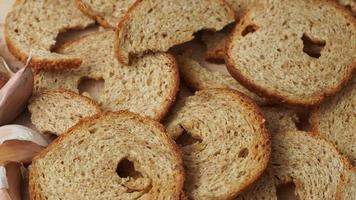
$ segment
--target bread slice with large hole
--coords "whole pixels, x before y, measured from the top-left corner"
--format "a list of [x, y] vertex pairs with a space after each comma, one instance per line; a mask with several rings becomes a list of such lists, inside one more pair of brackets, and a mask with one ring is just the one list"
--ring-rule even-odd
[[284, 184], [291, 182], [293, 182], [296, 186], [295, 192], [300, 199], [336, 199], [336, 195], [338, 187], [342, 180], [342, 174], [346, 172], [351, 166], [347, 159], [338, 152], [334, 145], [323, 138], [312, 133], [299, 131], [289, 131], [285, 132], [280, 132], [277, 134], [272, 134], [272, 146], [271, 167], [277, 183]]
[[39, 69], [54, 69], [73, 68], [78, 67], [81, 63], [81, 59], [77, 57], [67, 55], [63, 55], [52, 51], [56, 43], [56, 37], [61, 33], [73, 29], [82, 29], [94, 23], [94, 21], [83, 14], [76, 6], [74, 1], [70, 0], [53, 0], [49, 1], [43, 0], [18, 0], [13, 6], [11, 10], [7, 15], [5, 22], [4, 31], [6, 43], [11, 53], [16, 57], [22, 61], [25, 62], [30, 54], [32, 55], [31, 63], [34, 68]]
[[327, 96], [333, 95], [343, 87], [351, 77], [356, 65], [356, 23], [352, 15], [333, 1], [319, 1], [302, 0], [298, 1], [273, 1], [266, 5], [249, 11], [240, 21], [235, 28], [227, 45], [225, 61], [232, 76], [248, 88], [263, 94], [267, 97], [273, 98], [285, 103], [294, 105], [309, 106], [318, 105]]
[[194, 96], [187, 97], [179, 109], [173, 116], [169, 122], [167, 127], [168, 133], [178, 143], [183, 154], [183, 160], [187, 175], [185, 183], [184, 190], [188, 197], [195, 200], [206, 199], [233, 199], [245, 189], [256, 181], [262, 174], [267, 166], [270, 155], [270, 146], [269, 135], [265, 127], [263, 117], [260, 110], [249, 98], [242, 94], [233, 90], [221, 89], [210, 89], [198, 91]]
[[114, 56], [113, 43], [115, 32], [110, 30], [91, 34], [78, 40], [65, 44], [59, 51], [65, 55], [80, 57], [83, 61], [82, 65], [76, 69], [60, 71], [41, 71], [35, 75], [35, 90], [40, 91], [43, 89], [66, 89], [79, 92], [78, 87], [82, 79], [87, 78], [104, 81], [104, 85], [98, 98], [98, 101], [104, 110], [109, 111], [128, 110], [158, 120], [162, 119], [167, 112], [174, 101], [179, 88], [179, 72], [174, 57], [165, 53], [150, 54], [143, 57], [136, 61], [134, 65], [130, 66], [125, 66], [119, 63]]
[[137, 0], [121, 21], [118, 26], [115, 43], [116, 54], [120, 62], [124, 64], [129, 64], [132, 57], [138, 56], [148, 51], [159, 52], [164, 52], [173, 46], [179, 44], [192, 40], [194, 37], [194, 33], [204, 29], [208, 29], [216, 31], [221, 29], [234, 20], [234, 14], [232, 9], [222, 0], [188, 0], [184, 1], [170, 0], [160, 1], [162, 0]]
[[84, 13], [96, 20], [100, 25], [106, 28], [110, 28], [115, 29], [122, 18], [135, 1], [136, 0], [120, 0], [116, 1], [96, 0], [76, 0], [77, 5], [80, 10]]
[[350, 170], [345, 173], [343, 178], [344, 178], [342, 183], [339, 185], [338, 189], [337, 198], [341, 200], [352, 200], [355, 198], [356, 194], [356, 167], [352, 167], [354, 168]]
[[245, 94], [255, 101], [261, 105], [269, 103], [267, 99], [260, 97], [254, 93], [250, 91], [236, 81], [228, 72], [225, 64], [213, 64], [205, 61], [204, 56], [206, 48], [204, 48], [204, 44], [195, 40], [188, 43], [175, 47], [172, 51], [175, 51], [176, 58], [181, 75], [187, 85], [194, 90], [199, 90], [215, 88], [232, 89], [236, 90]]
[[69, 128], [73, 126], [83, 118], [87, 117], [92, 116], [101, 112], [101, 109], [97, 103], [90, 99], [86, 97], [80, 95], [71, 91], [61, 90], [49, 90], [34, 94], [31, 98], [28, 107], [28, 109], [31, 114], [31, 122], [35, 125], [37, 129], [43, 133], [49, 133], [59, 135], [67, 131]]
[[178, 149], [173, 140], [168, 137], [163, 126], [153, 120], [125, 111], [116, 113], [106, 113], [84, 119], [52, 143], [34, 159], [30, 172], [29, 188], [30, 192], [30, 199], [34, 200], [57, 199], [75, 200], [82, 199], [135, 199], [164, 200], [180, 200], [184, 179], [184, 170], [182, 164], [182, 159]]
[[356, 165], [356, 136], [355, 132], [356, 118], [356, 78], [353, 78], [350, 84], [335, 96], [329, 99], [325, 102], [317, 109], [313, 113], [311, 118], [311, 122], [313, 131], [317, 132], [325, 137], [335, 144], [339, 150], [351, 160]]

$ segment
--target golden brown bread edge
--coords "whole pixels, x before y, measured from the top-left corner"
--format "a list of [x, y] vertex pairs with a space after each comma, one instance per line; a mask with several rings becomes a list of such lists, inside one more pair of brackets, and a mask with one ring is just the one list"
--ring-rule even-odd
[[[41, 70], [60, 70], [77, 68], [81, 65], [82, 61], [81, 59], [66, 59], [61, 61], [57, 60], [44, 59], [38, 60], [37, 58], [33, 57], [32, 57], [30, 62], [30, 66], [36, 71]], [[15, 47], [13, 43], [9, 38], [6, 26], [8, 25], [5, 22], [4, 27], [4, 38], [8, 49], [13, 56], [18, 59], [22, 62], [25, 63], [28, 58], [29, 55], [27, 55], [19, 49]], [[81, 28], [77, 27], [78, 28], [73, 28], [65, 31], [81, 30]]]
[[75, 98], [76, 97], [79, 95], [84, 100], [94, 107], [95, 107], [96, 112], [99, 113], [103, 112], [102, 108], [101, 108], [97, 102], [90, 98], [79, 94], [69, 90], [63, 89], [48, 89], [41, 91], [37, 93], [33, 94], [33, 96], [39, 96], [47, 94], [58, 93], [66, 93], [70, 96]]
[[356, 173], [356, 166], [353, 167], [353, 168], [348, 171], [347, 171], [342, 175], [340, 184], [338, 186], [336, 194], [336, 200], [345, 200], [343, 199], [342, 199], [345, 188], [348, 180], [349, 176], [351, 176], [351, 173]]
[[[263, 97], [269, 98], [269, 99], [288, 104], [292, 106], [311, 108], [314, 108], [322, 103], [326, 97], [333, 96], [344, 87], [345, 87], [352, 78], [356, 71], [356, 59], [351, 65], [351, 70], [340, 84], [334, 88], [319, 96], [314, 98], [310, 103], [304, 103], [296, 101], [291, 100], [287, 97], [268, 90], [261, 87], [257, 85], [252, 81], [245, 77], [235, 68], [231, 58], [225, 53], [225, 59], [226, 67], [230, 74], [234, 78], [244, 86], [251, 91]], [[230, 45], [233, 39], [233, 32], [240, 32], [246, 27], [241, 26], [249, 16], [250, 10], [248, 10], [241, 15], [241, 20], [237, 23], [232, 32], [227, 39], [225, 46], [225, 52], [226, 52], [230, 49]], [[334, 0], [325, 0], [324, 3], [327, 3], [337, 8], [345, 17], [351, 21], [354, 26], [356, 26], [356, 20], [348, 10], [339, 4]]]
[[[67, 137], [72, 134], [75, 129], [78, 129], [85, 125], [95, 123], [95, 121], [99, 120], [106, 117], [130, 116], [144, 123], [150, 123], [161, 131], [160, 133], [164, 133], [161, 136], [165, 138], [169, 143], [172, 148], [173, 146], [174, 153], [179, 165], [180, 169], [182, 173], [182, 179], [176, 183], [181, 186], [177, 188], [182, 188], [185, 180], [185, 171], [183, 165], [183, 161], [182, 157], [181, 152], [175, 142], [166, 134], [166, 130], [164, 126], [158, 122], [147, 117], [143, 117], [137, 114], [124, 110], [122, 111], [114, 112], [103, 112], [90, 117], [85, 118], [81, 119], [78, 123], [69, 129], [69, 130], [58, 137], [36, 156], [33, 158], [32, 163], [33, 163], [38, 159], [42, 158], [49, 152], [58, 144], [62, 142]], [[33, 176], [33, 174], [39, 174], [34, 167], [30, 169], [29, 182], [29, 194], [30, 200], [45, 200], [41, 195], [35, 191], [36, 180]], [[179, 195], [174, 199], [179, 200], [183, 200], [187, 199], [182, 190]]]
[[115, 27], [112, 27], [105, 19], [105, 17], [97, 13], [90, 8], [86, 5], [80, 0], [75, 0], [77, 6], [82, 12], [84, 14], [98, 22], [100, 25], [107, 29], [115, 29]]

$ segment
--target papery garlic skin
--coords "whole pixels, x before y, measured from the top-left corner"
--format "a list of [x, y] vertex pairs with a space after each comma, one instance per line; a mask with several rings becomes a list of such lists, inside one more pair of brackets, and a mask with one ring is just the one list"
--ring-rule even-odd
[[1, 144], [6, 141], [11, 140], [29, 141], [44, 147], [48, 146], [48, 142], [42, 135], [35, 131], [25, 126], [13, 124], [11, 125], [0, 126], [0, 144]]
[[9, 80], [0, 90], [0, 126], [8, 123], [15, 119], [25, 109], [28, 100], [32, 93], [34, 81], [33, 73], [30, 66], [26, 66], [14, 74]]
[[[37, 132], [27, 127], [20, 125], [6, 125], [0, 127], [0, 145], [6, 141], [13, 140], [27, 141], [32, 142], [40, 146], [46, 147], [48, 144], [47, 140], [40, 134]], [[6, 170], [4, 166], [0, 166], [0, 189], [8, 189], [9, 185], [8, 184], [6, 173]]]

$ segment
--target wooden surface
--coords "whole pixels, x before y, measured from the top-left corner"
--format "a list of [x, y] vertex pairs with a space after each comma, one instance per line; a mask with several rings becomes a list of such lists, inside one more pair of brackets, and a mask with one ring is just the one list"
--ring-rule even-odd
[[[3, 56], [13, 69], [15, 71], [23, 65], [13, 57], [8, 51], [5, 44], [3, 36], [3, 24], [6, 14], [12, 5], [15, 0], [0, 0], [0, 55]], [[293, 194], [294, 190], [294, 186], [291, 184], [283, 186], [278, 190], [278, 195], [280, 200], [294, 200], [296, 199]], [[79, 36], [80, 35], [86, 34], [89, 32], [96, 31], [98, 27], [93, 27], [90, 29], [85, 31], [73, 32], [61, 35], [60, 42], [64, 42], [68, 40]], [[14, 123], [25, 125], [31, 128], [35, 129], [35, 127], [31, 124], [30, 119], [30, 114], [26, 111], [23, 115], [18, 118]], [[96, 93], [98, 92], [98, 87], [89, 82], [83, 85], [83, 90]], [[27, 191], [25, 190], [23, 199], [27, 199]], [[27, 182], [24, 180], [25, 189], [27, 185]], [[211, 69], [214, 69], [216, 67], [213, 65], [211, 65]], [[188, 93], [182, 94], [187, 95]], [[222, 67], [217, 67], [220, 68]]]

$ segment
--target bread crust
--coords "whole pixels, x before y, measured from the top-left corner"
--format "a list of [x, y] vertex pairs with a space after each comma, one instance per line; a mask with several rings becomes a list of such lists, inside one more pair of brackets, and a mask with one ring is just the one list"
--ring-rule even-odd
[[[241, 72], [236, 67], [230, 54], [232, 51], [232, 43], [240, 36], [235, 36], [234, 33], [241, 32], [245, 28], [243, 25], [250, 20], [250, 11], [246, 11], [241, 17], [241, 20], [237, 24], [232, 32], [228, 38], [225, 48], [225, 61], [227, 68], [231, 75], [243, 85], [250, 90], [256, 93], [283, 103], [289, 104], [293, 106], [299, 106], [313, 108], [321, 104], [326, 97], [335, 95], [339, 91], [351, 80], [353, 75], [356, 70], [356, 60], [353, 61], [349, 67], [350, 69], [349, 71], [341, 82], [333, 88], [329, 88], [328, 90], [323, 92], [322, 94], [316, 95], [312, 99], [308, 100], [304, 100], [292, 98], [283, 95], [258, 85], [254, 81], [247, 78], [243, 76]], [[352, 24], [356, 29], [356, 19], [343, 7], [332, 0], [327, 0], [322, 2], [328, 4], [337, 8]]]
[[167, 141], [173, 151], [175, 159], [179, 165], [178, 166], [179, 170], [181, 175], [177, 181], [178, 188], [177, 190], [174, 195], [174, 199], [180, 200], [183, 193], [182, 189], [178, 189], [183, 188], [185, 173], [183, 166], [183, 162], [180, 150], [178, 148], [173, 140], [169, 138], [163, 125], [149, 118], [140, 116], [140, 115], [124, 110], [125, 111], [111, 112], [106, 112], [100, 113], [96, 115], [82, 119], [74, 126], [70, 128], [67, 132], [61, 135], [52, 142], [33, 159], [32, 166], [29, 177], [29, 190], [30, 200], [46, 200], [36, 189], [37, 179], [34, 177], [39, 175], [36, 169], [36, 161], [46, 156], [46, 154], [53, 150], [53, 149], [70, 135], [73, 134], [73, 131], [97, 122], [104, 118], [128, 117], [143, 123], [152, 125], [156, 128], [160, 130], [159, 133], [162, 139]]
[[93, 10], [88, 6], [80, 0], [75, 0], [77, 6], [83, 13], [89, 17], [90, 17], [96, 21], [102, 26], [107, 29], [115, 29], [115, 27], [113, 27], [106, 21], [104, 16], [101, 15]]
[[356, 166], [353, 167], [353, 168], [343, 174], [341, 178], [341, 181], [338, 186], [336, 196], [336, 200], [345, 200], [347, 199], [342, 199], [345, 188], [349, 177], [351, 173], [356, 173]]

